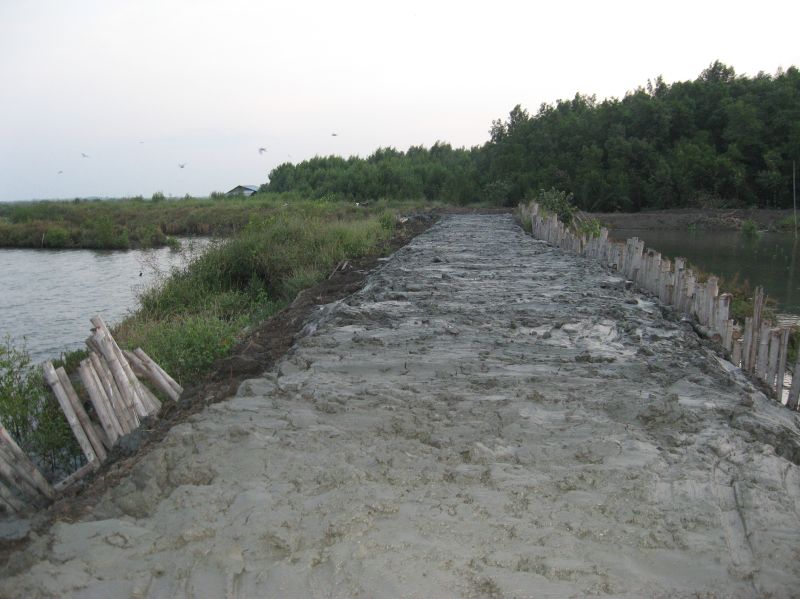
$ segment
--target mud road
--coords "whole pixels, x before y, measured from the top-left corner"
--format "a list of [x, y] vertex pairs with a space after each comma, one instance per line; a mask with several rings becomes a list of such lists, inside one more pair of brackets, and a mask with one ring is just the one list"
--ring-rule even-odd
[[242, 384], [237, 395], [189, 418], [152, 447], [124, 482], [109, 490], [81, 522], [55, 524], [2, 566], [0, 595], [11, 597], [490, 597], [790, 597], [800, 592], [800, 439], [797, 417], [766, 399], [736, 373], [728, 371], [685, 325], [593, 262], [558, 251], [525, 235], [507, 214], [449, 216], [387, 260], [356, 295], [318, 310], [289, 354], [272, 370]]

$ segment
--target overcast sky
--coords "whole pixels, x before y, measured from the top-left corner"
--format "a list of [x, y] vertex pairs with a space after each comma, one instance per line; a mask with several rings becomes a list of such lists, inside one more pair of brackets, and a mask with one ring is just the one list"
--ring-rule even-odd
[[661, 74], [667, 82], [692, 79], [717, 58], [748, 76], [800, 64], [799, 2], [608, 2], [416, 1], [393, 2], [340, 0], [322, 2], [223, 0], [0, 0], [0, 200], [167, 194], [205, 195], [241, 184], [260, 184], [275, 165], [319, 155], [367, 155], [380, 146], [430, 145], [439, 140], [466, 147], [485, 143], [492, 119], [504, 118], [518, 102], [534, 113], [541, 103], [574, 96], [575, 92], [618, 97]]

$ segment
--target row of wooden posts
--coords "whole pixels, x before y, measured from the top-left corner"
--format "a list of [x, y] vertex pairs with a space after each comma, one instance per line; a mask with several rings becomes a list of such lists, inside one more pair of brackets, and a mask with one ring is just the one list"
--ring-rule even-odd
[[[109, 452], [121, 438], [137, 429], [145, 418], [157, 416], [163, 404], [140, 379], [147, 380], [157, 392], [176, 402], [183, 391], [181, 386], [140, 348], [130, 352], [119, 348], [102, 318], [98, 316], [91, 319], [94, 331], [86, 342], [89, 349], [88, 357], [80, 362], [78, 373], [87, 397], [83, 400], [76, 391], [63, 367], [55, 368], [49, 361], [42, 364], [44, 379], [52, 390], [86, 459], [86, 464], [52, 487], [35, 465], [4, 428], [0, 427], [0, 501], [17, 513], [46, 504], [54, 499], [58, 492], [98, 468], [108, 457]], [[86, 409], [87, 404], [91, 406], [92, 417]]]
[[763, 382], [781, 404], [786, 394], [785, 377], [791, 371], [791, 383], [786, 404], [789, 409], [797, 410], [800, 396], [800, 354], [793, 369], [787, 368], [788, 346], [791, 326], [776, 326], [762, 315], [766, 299], [762, 287], [755, 290], [753, 317], [746, 318], [743, 326], [730, 318], [732, 295], [719, 292], [719, 278], [710, 275], [704, 282], [688, 267], [685, 258], [668, 259], [655, 250], [645, 248], [644, 241], [634, 237], [622, 243], [609, 240], [607, 228], [601, 228], [599, 236], [589, 238], [564, 225], [555, 214], [548, 214], [535, 202], [524, 208], [530, 218], [533, 236], [565, 250], [591, 258], [621, 273], [638, 288], [656, 296], [661, 302], [694, 319], [702, 333], [716, 341], [725, 349], [733, 364]]

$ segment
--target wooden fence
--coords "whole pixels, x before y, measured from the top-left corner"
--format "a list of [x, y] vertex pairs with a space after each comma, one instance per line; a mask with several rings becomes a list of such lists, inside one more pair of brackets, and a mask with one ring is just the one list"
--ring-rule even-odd
[[173, 401], [178, 401], [183, 388], [140, 348], [132, 352], [124, 351], [119, 348], [102, 318], [94, 316], [92, 334], [86, 342], [89, 349], [88, 357], [80, 362], [78, 373], [87, 398], [80, 397], [63, 367], [55, 368], [51, 362], [45, 362], [42, 367], [45, 380], [52, 390], [86, 459], [86, 464], [54, 486], [50, 485], [34, 464], [3, 427], [0, 425], [0, 504], [15, 512], [20, 513], [46, 504], [54, 499], [57, 493], [89, 473], [99, 468], [119, 439], [137, 429], [145, 418], [157, 416], [163, 404], [139, 378], [149, 381], [155, 390]]
[[[535, 202], [522, 209], [530, 217], [533, 236], [565, 250], [597, 260], [604, 266], [614, 269], [633, 282], [636, 287], [657, 297], [661, 302], [692, 318], [701, 332], [724, 348], [733, 364], [763, 382], [777, 400], [793, 410], [797, 410], [800, 393], [800, 354], [793, 368], [787, 368], [788, 345], [791, 326], [776, 326], [763, 315], [765, 299], [763, 288], [756, 288], [753, 316], [745, 319], [745, 323], [736, 323], [730, 316], [732, 295], [719, 292], [719, 278], [710, 275], [704, 282], [688, 267], [684, 258], [668, 259], [655, 250], [645, 248], [644, 241], [634, 237], [622, 243], [609, 240], [607, 228], [601, 228], [599, 236], [590, 238], [578, 233], [561, 223], [555, 214], [548, 214]], [[790, 386], [786, 394], [786, 378], [792, 379]]]

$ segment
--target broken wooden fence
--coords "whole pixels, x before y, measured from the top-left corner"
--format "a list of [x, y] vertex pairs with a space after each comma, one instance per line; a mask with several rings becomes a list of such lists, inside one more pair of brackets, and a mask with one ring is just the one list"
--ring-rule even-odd
[[120, 349], [102, 318], [98, 316], [91, 319], [94, 329], [86, 343], [89, 349], [88, 357], [80, 362], [78, 374], [87, 396], [85, 400], [80, 397], [63, 367], [56, 369], [50, 361], [43, 363], [44, 379], [51, 388], [88, 463], [52, 487], [29, 458], [2, 426], [0, 426], [0, 502], [15, 512], [23, 512], [32, 507], [39, 507], [54, 499], [57, 493], [90, 472], [98, 469], [120, 438], [137, 429], [145, 418], [157, 416], [163, 404], [141, 380], [149, 381], [154, 389], [173, 401], [177, 401], [183, 391], [181, 386], [140, 348], [130, 352]]
[[558, 220], [556, 214], [547, 214], [536, 202], [525, 208], [530, 218], [533, 236], [563, 249], [597, 260], [604, 266], [615, 269], [633, 282], [635, 286], [656, 296], [661, 302], [694, 319], [702, 333], [716, 341], [727, 351], [732, 363], [764, 383], [776, 399], [782, 403], [785, 395], [785, 379], [790, 370], [792, 375], [786, 406], [796, 411], [800, 394], [800, 355], [793, 369], [787, 368], [788, 344], [791, 327], [776, 325], [764, 317], [763, 310], [766, 299], [762, 288], [756, 288], [753, 316], [746, 318], [743, 326], [730, 318], [731, 294], [719, 293], [719, 279], [711, 275], [704, 281], [688, 267], [684, 258], [668, 259], [655, 250], [645, 248], [644, 241], [634, 237], [622, 243], [609, 240], [607, 228], [601, 228], [599, 236], [590, 238], [575, 232]]

